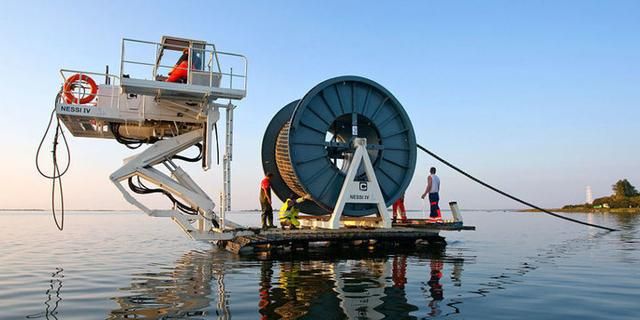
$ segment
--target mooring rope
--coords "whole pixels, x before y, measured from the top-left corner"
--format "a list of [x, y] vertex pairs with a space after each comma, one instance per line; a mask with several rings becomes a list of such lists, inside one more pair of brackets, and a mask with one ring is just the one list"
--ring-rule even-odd
[[477, 183], [480, 184], [489, 189], [513, 200], [537, 210], [552, 216], [569, 221], [585, 225], [610, 231], [620, 231], [617, 229], [615, 229], [585, 222], [560, 215], [547, 210], [518, 198], [494, 187], [478, 179], [464, 171], [440, 157], [434, 153], [425, 148], [418, 144], [417, 146], [418, 148], [449, 167]]

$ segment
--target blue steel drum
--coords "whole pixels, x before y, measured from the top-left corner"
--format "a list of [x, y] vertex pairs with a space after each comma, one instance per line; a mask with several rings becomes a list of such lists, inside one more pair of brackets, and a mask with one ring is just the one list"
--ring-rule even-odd
[[[268, 126], [263, 139], [262, 148], [263, 170], [274, 174], [272, 181], [272, 190], [282, 200], [294, 196], [311, 195], [311, 201], [305, 201], [300, 208], [303, 213], [314, 215], [325, 215], [331, 213], [336, 203], [354, 151], [352, 140], [356, 137], [366, 138], [368, 150], [386, 205], [390, 205], [402, 195], [408, 186], [415, 170], [417, 149], [415, 135], [410, 119], [401, 105], [391, 93], [374, 81], [358, 76], [343, 76], [324, 81], [313, 88], [300, 100], [291, 102], [277, 113]], [[375, 204], [347, 204], [342, 215], [359, 217], [376, 213]], [[359, 168], [357, 180], [367, 180], [363, 168]]]

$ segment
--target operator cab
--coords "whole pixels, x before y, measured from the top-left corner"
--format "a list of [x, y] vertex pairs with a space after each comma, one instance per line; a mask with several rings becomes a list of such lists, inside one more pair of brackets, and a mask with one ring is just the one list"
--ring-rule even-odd
[[[121, 59], [121, 86], [126, 94], [137, 94], [172, 100], [213, 101], [218, 98], [235, 99], [243, 99], [246, 95], [246, 58], [240, 55], [218, 51], [215, 46], [204, 41], [168, 36], [163, 36], [160, 43], [129, 39], [123, 39]], [[183, 53], [188, 53], [188, 60], [185, 78], [178, 82], [166, 82], [169, 73], [173, 70], [179, 69], [184, 72], [176, 63]], [[234, 60], [229, 58], [234, 58], [240, 62], [235, 75], [232, 66], [228, 72], [221, 70], [221, 59]]]
[[[74, 136], [107, 138], [112, 139], [118, 136], [144, 141], [152, 141], [180, 135], [207, 126], [209, 109], [224, 108], [234, 100], [241, 100], [246, 96], [247, 80], [247, 59], [241, 54], [218, 51], [214, 45], [205, 41], [168, 36], [163, 36], [159, 42], [129, 39], [123, 39], [121, 45], [121, 63], [119, 72], [109, 73], [108, 67], [105, 73], [64, 69], [60, 70], [62, 85], [59, 97], [56, 101], [56, 111], [59, 117]], [[186, 53], [190, 59], [183, 69], [184, 83], [165, 81], [168, 73], [175, 69], [177, 60]], [[230, 99], [223, 104], [214, 101], [218, 99]]]

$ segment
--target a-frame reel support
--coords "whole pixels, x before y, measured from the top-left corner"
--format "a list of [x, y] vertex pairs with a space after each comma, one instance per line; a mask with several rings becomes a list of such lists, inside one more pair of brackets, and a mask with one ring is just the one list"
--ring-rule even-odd
[[[391, 216], [390, 217], [369, 156], [366, 147], [366, 138], [355, 138], [353, 142], [355, 149], [353, 156], [337, 201], [329, 220], [311, 219], [305, 219], [301, 220], [303, 225], [312, 227], [328, 229], [339, 229], [343, 225], [382, 228], [392, 228]], [[347, 203], [368, 204], [375, 204], [377, 207], [377, 218], [372, 219], [369, 217], [345, 219], [341, 221], [343, 210]], [[355, 181], [361, 163], [366, 175], [367, 181]]]

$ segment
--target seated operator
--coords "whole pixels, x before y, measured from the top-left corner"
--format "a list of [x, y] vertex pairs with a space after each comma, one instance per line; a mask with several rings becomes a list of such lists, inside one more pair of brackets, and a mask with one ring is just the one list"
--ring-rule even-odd
[[178, 60], [172, 70], [168, 73], [169, 77], [165, 81], [167, 82], [186, 83], [188, 74], [188, 66], [189, 48], [184, 48], [182, 56]]
[[281, 226], [284, 230], [286, 226], [291, 229], [298, 229], [301, 223], [297, 220], [299, 212], [298, 204], [299, 204], [310, 198], [308, 195], [295, 199], [295, 195], [292, 194], [282, 205], [279, 212], [279, 218]]

